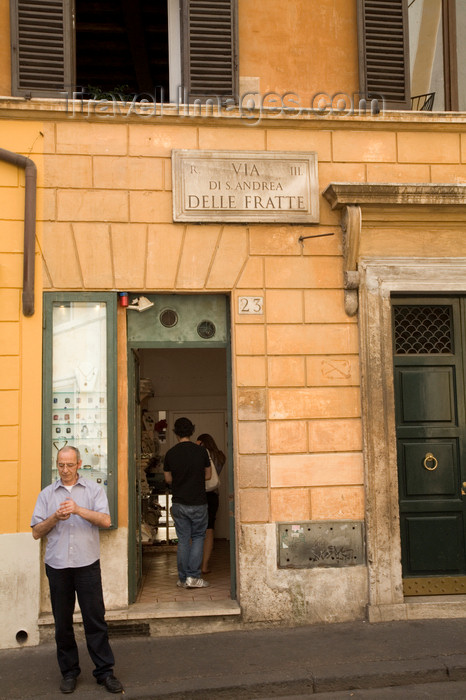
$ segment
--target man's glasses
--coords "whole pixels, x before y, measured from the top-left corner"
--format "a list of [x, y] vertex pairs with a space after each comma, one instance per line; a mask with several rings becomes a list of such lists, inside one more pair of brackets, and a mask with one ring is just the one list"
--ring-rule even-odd
[[78, 463], [58, 463], [58, 468], [60, 468], [62, 469], [66, 467], [67, 468], [72, 468], [78, 465], [76, 464]]

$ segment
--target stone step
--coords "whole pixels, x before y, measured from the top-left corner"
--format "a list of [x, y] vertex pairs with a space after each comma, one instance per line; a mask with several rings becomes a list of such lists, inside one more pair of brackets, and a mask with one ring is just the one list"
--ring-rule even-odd
[[[215, 601], [200, 601], [172, 602], [153, 604], [146, 604], [137, 603], [130, 605], [126, 608], [115, 610], [107, 610], [106, 615], [110, 637], [123, 636], [155, 636], [196, 634], [212, 632], [218, 632], [238, 629], [242, 628], [241, 611], [238, 601], [230, 600], [223, 600]], [[44, 613], [39, 617], [40, 642], [54, 641], [54, 621], [51, 613]], [[78, 639], [84, 637], [81, 613], [77, 612], [74, 616], [75, 633]]]

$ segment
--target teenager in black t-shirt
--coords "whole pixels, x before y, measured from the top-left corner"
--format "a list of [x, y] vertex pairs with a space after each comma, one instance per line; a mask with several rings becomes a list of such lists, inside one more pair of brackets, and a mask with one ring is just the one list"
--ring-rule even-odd
[[177, 585], [184, 588], [208, 587], [208, 582], [201, 578], [201, 567], [204, 541], [208, 520], [207, 499], [205, 489], [205, 481], [211, 477], [210, 459], [206, 449], [191, 442], [190, 438], [196, 428], [188, 418], [182, 417], [175, 421], [174, 430], [179, 442], [166, 453], [164, 461], [165, 482], [172, 487], [172, 506], [171, 511], [178, 539], [177, 560], [179, 578]]

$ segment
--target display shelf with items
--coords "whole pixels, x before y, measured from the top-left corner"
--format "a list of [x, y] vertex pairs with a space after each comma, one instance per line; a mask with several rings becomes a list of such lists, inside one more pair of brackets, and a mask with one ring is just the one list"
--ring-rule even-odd
[[156, 457], [142, 457], [139, 461], [139, 468], [140, 472], [138, 489], [140, 494], [141, 504], [141, 541], [143, 545], [171, 545], [176, 544], [176, 532], [170, 512], [171, 504], [171, 494], [160, 469], [161, 465]]
[[80, 476], [101, 485], [108, 494], [112, 527], [117, 527], [117, 449], [116, 402], [117, 398], [116, 347], [116, 295], [112, 293], [76, 292], [52, 292], [44, 295], [44, 336], [43, 451], [42, 482], [44, 486], [58, 480], [57, 460], [58, 450], [68, 446], [78, 448], [82, 463], [79, 472]]
[[152, 381], [150, 378], [145, 378], [141, 377], [139, 380], [139, 400], [141, 403], [145, 400], [154, 397], [154, 391]]
[[164, 504], [161, 518], [158, 524], [159, 526], [156, 538], [156, 543], [164, 545], [172, 545], [177, 543], [177, 539], [175, 527], [170, 511], [171, 511], [172, 498], [171, 494], [167, 489], [164, 494], [158, 496], [159, 502]]
[[80, 452], [82, 463], [82, 475], [106, 487], [107, 483], [107, 402], [106, 393], [99, 391], [83, 393], [75, 390], [53, 392], [52, 421], [52, 442], [54, 449], [52, 475], [54, 480], [58, 478], [58, 474], [56, 466], [56, 456], [59, 450], [68, 445], [77, 447]]
[[[146, 545], [173, 545], [177, 543], [175, 527], [170, 513], [171, 505], [171, 492], [165, 481], [163, 469], [163, 457], [161, 453], [161, 447], [166, 438], [166, 430], [167, 424], [165, 411], [154, 412], [144, 408], [141, 413], [141, 450], [140, 461], [141, 505], [141, 525], [142, 543]], [[150, 380], [144, 379], [146, 391], [145, 398], [147, 398], [148, 390], [152, 385]]]
[[152, 488], [150, 492], [141, 496], [141, 536], [143, 545], [177, 545], [176, 531], [173, 520], [170, 513], [171, 503], [171, 495], [168, 491], [157, 494]]

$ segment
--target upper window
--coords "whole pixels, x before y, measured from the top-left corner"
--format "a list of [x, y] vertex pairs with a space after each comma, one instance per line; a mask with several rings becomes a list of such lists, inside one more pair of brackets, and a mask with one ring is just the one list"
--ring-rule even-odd
[[466, 48], [464, 40], [466, 29], [466, 3], [462, 0], [359, 0], [360, 80], [362, 95], [383, 100], [387, 109], [454, 111], [466, 109], [466, 69], [465, 58]]
[[99, 0], [98, 4], [90, 0], [11, 0], [12, 52], [12, 83], [14, 95], [63, 97], [76, 91], [86, 98], [120, 94], [127, 100], [129, 96], [150, 94], [158, 101], [184, 102], [205, 96], [232, 97], [236, 96], [236, 14], [237, 0], [131, 0]]

